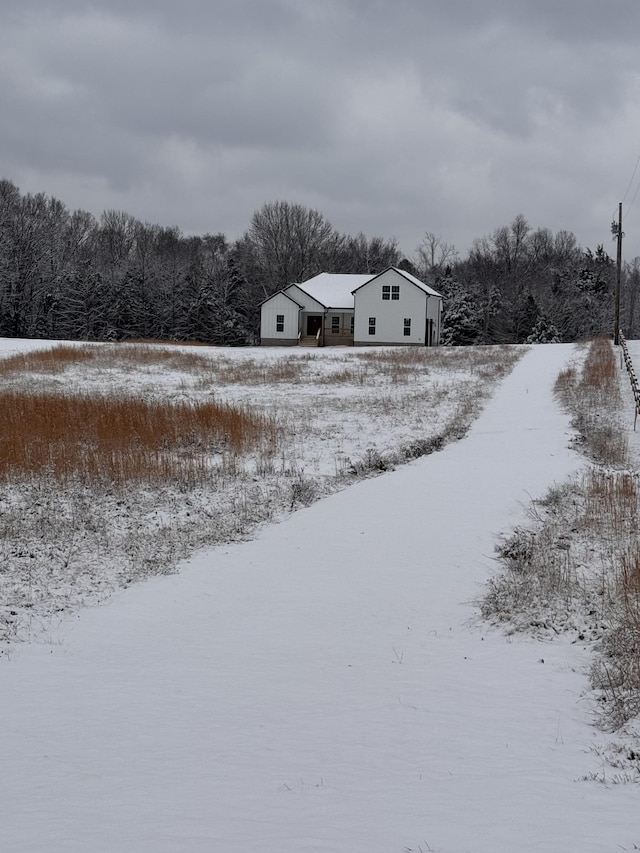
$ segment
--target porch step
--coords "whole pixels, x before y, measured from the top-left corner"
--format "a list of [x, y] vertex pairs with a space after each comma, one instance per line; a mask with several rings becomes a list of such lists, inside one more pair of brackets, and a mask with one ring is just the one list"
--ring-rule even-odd
[[314, 335], [312, 336], [302, 336], [299, 338], [298, 345], [304, 347], [317, 347], [319, 343], [319, 339]]

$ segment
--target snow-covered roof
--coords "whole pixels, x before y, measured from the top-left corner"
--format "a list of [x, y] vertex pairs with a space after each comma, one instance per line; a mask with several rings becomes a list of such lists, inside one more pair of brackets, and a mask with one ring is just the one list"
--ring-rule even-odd
[[283, 296], [287, 298], [300, 308], [302, 307], [285, 289], [280, 289], [270, 296], [260, 302], [260, 306], [273, 299], [278, 296]]
[[376, 276], [370, 275], [321, 273], [304, 282], [295, 285], [327, 308], [350, 310], [354, 308], [354, 302], [353, 291]]
[[429, 296], [433, 296], [441, 298], [441, 294], [440, 294], [428, 285], [422, 282], [414, 276], [407, 272], [398, 268], [390, 267], [380, 273], [366, 277], [364, 281], [358, 285], [355, 289], [359, 289], [366, 284], [382, 276], [391, 271], [395, 273], [416, 286]]
[[395, 271], [427, 293], [431, 296], [436, 296], [440, 297], [441, 294], [409, 273], [403, 270], [393, 267]]
[[[295, 286], [320, 303], [326, 308], [350, 310], [354, 308], [353, 292], [384, 273], [368, 274], [343, 274], [321, 273], [312, 278]], [[392, 270], [416, 286], [429, 295], [440, 297], [439, 293], [406, 271], [391, 266], [386, 272]]]

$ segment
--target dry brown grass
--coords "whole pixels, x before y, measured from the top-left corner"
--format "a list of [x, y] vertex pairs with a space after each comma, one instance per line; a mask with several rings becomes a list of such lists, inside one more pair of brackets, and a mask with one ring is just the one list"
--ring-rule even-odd
[[577, 375], [575, 367], [568, 367], [559, 373], [554, 386], [554, 390], [557, 395], [561, 397], [568, 395], [573, 388], [575, 388], [577, 381]]
[[296, 384], [312, 380], [322, 385], [375, 385], [381, 382], [393, 385], [403, 385], [421, 380], [433, 370], [473, 370], [485, 367], [493, 372], [481, 378], [495, 378], [510, 369], [518, 356], [513, 351], [496, 359], [496, 348], [483, 353], [479, 348], [471, 352], [462, 348], [448, 349], [445, 354], [441, 348], [402, 347], [390, 348], [376, 348], [349, 349], [343, 354], [337, 354], [330, 362], [332, 369], [325, 371], [316, 370], [320, 358], [316, 352], [295, 353], [272, 360], [245, 358], [241, 360], [219, 357], [213, 362], [212, 375], [202, 380], [203, 386], [212, 381], [224, 385], [269, 385]]
[[[627, 550], [621, 557], [620, 578], [620, 586], [629, 616], [640, 628], [640, 544], [636, 542], [631, 546]], [[640, 658], [640, 647], [637, 652]]]
[[182, 346], [129, 341], [109, 344], [60, 345], [44, 350], [21, 354], [0, 360], [0, 378], [9, 378], [21, 374], [58, 374], [83, 363], [102, 369], [136, 370], [156, 366], [197, 375], [197, 387], [201, 390], [224, 385], [256, 386], [298, 384], [313, 381], [323, 385], [377, 385], [381, 382], [393, 385], [405, 385], [420, 381], [435, 371], [458, 371], [472, 373], [480, 380], [492, 381], [505, 375], [524, 350], [515, 347], [437, 348], [406, 347], [365, 349], [361, 351], [348, 350], [343, 358], [339, 356], [329, 362], [333, 369], [319, 370], [317, 352], [298, 352], [271, 360], [248, 357], [239, 359], [227, 356], [223, 349], [214, 351], [216, 356], [200, 354], [194, 346], [190, 351]]
[[203, 375], [200, 383], [202, 387], [207, 387], [214, 383], [221, 385], [267, 385], [296, 384], [307, 380], [309, 367], [315, 360], [315, 355], [310, 354], [285, 356], [269, 361], [251, 358], [236, 359], [231, 357], [217, 356], [215, 360], [209, 360], [207, 370], [209, 375]]
[[191, 371], [211, 371], [211, 361], [208, 357], [197, 352], [184, 351], [175, 347], [169, 347], [135, 343], [107, 345], [101, 348], [100, 359], [107, 367], [110, 363], [118, 365], [128, 363], [136, 367], [147, 365], [160, 365], [178, 370]]
[[580, 477], [552, 490], [545, 499], [532, 504], [531, 514], [535, 523], [531, 529], [518, 529], [497, 547], [504, 571], [491, 580], [480, 608], [487, 619], [510, 622], [515, 630], [574, 631], [578, 642], [593, 642], [595, 655], [590, 677], [599, 702], [601, 725], [617, 730], [640, 712], [640, 476], [629, 468], [626, 438], [618, 414], [621, 397], [616, 357], [609, 340], [603, 338], [590, 342], [580, 371], [570, 366], [559, 375], [554, 389], [573, 417], [573, 424], [580, 434], [577, 443], [593, 462]]
[[638, 531], [638, 516], [640, 508], [637, 476], [626, 471], [614, 472], [592, 467], [588, 469], [581, 483], [581, 490], [585, 497], [583, 524], [600, 535], [620, 539]]
[[209, 402], [192, 404], [99, 396], [39, 393], [4, 390], [0, 395], [3, 429], [0, 438], [0, 479], [50, 474], [60, 481], [78, 478], [85, 480], [102, 480], [119, 484], [129, 481], [162, 482], [186, 477], [199, 480], [206, 476], [208, 457], [224, 452], [239, 453], [275, 444], [276, 427], [269, 418], [235, 407]]
[[593, 405], [600, 405], [603, 393], [612, 402], [619, 400], [619, 389], [615, 354], [609, 339], [601, 337], [584, 344], [587, 348], [580, 372], [572, 364], [560, 372], [553, 388], [567, 408], [573, 411], [578, 408], [584, 409]]
[[100, 368], [123, 367], [137, 368], [148, 365], [159, 365], [189, 372], [194, 371], [211, 371], [211, 360], [205, 356], [194, 352], [187, 352], [174, 348], [130, 343], [132, 344], [88, 344], [75, 346], [63, 344], [45, 349], [16, 354], [0, 360], [0, 378], [7, 378], [15, 374], [34, 373], [59, 374], [71, 367], [82, 364], [94, 364]]
[[426, 350], [422, 350], [398, 348], [399, 349], [378, 353], [376, 358], [370, 358], [369, 364], [377, 369], [383, 368], [389, 376], [391, 383], [395, 385], [406, 384], [415, 379], [421, 374], [427, 374], [432, 363]]
[[165, 347], [185, 347], [192, 348], [205, 347], [210, 348], [214, 345], [203, 341], [162, 339], [146, 338], [126, 338], [118, 342], [125, 347], [130, 345], [139, 346], [147, 346], [152, 347], [156, 346]]
[[638, 516], [640, 509], [640, 496], [637, 479], [634, 475], [591, 468], [562, 486], [553, 488], [545, 498], [532, 504], [530, 514], [534, 522], [531, 528], [518, 528], [498, 544], [496, 550], [504, 570], [489, 582], [487, 594], [481, 604], [483, 615], [496, 622], [511, 622], [518, 630], [543, 629], [547, 632], [575, 631], [579, 640], [603, 641], [611, 627], [624, 616], [622, 587], [626, 583], [632, 590], [635, 577], [633, 559], [638, 547]]
[[512, 346], [489, 346], [487, 347], [445, 347], [425, 348], [417, 347], [375, 348], [367, 349], [357, 355], [360, 360], [372, 366], [377, 365], [391, 374], [393, 383], [405, 384], [421, 373], [427, 375], [432, 371], [469, 371], [483, 381], [490, 381], [502, 378], [511, 370], [515, 362], [525, 352], [525, 348]]
[[609, 392], [612, 388], [617, 388], [617, 378], [616, 361], [609, 338], [600, 337], [593, 340], [590, 345], [583, 366], [581, 382], [586, 387]]
[[[109, 371], [125, 374], [152, 372], [156, 368], [191, 374], [193, 387], [201, 392], [221, 385], [268, 386], [314, 381], [318, 384], [370, 385], [376, 392], [375, 401], [386, 403], [385, 395], [380, 395], [380, 385], [395, 385], [418, 381], [431, 373], [431, 368], [472, 372], [476, 368], [491, 370], [493, 378], [509, 367], [521, 352], [488, 350], [447, 350], [415, 348], [387, 348], [333, 355], [319, 370], [318, 353], [297, 353], [271, 360], [250, 357], [232, 358], [220, 351], [213, 355], [147, 343], [130, 342], [113, 344], [64, 344], [0, 360], [0, 378], [6, 382], [0, 397], [5, 429], [0, 441], [0, 480], [45, 474], [62, 481], [74, 477], [87, 481], [98, 479], [118, 483], [183, 478], [200, 480], [206, 476], [212, 456], [258, 451], [264, 464], [272, 465], [277, 431], [274, 420], [237, 406], [224, 406], [213, 402], [173, 403], [158, 398], [157, 385], [143, 392], [155, 402], [132, 397], [106, 396], [100, 384], [98, 393], [60, 393], [43, 375], [55, 376], [75, 368], [83, 368], [78, 380], [99, 383], [102, 375], [111, 386]], [[398, 402], [389, 398], [388, 407], [396, 412]]]
[[617, 420], [617, 413], [621, 400], [616, 360], [611, 343], [607, 338], [598, 338], [590, 342], [580, 372], [574, 367], [569, 367], [561, 372], [557, 378], [554, 388], [559, 399], [573, 416], [572, 424], [579, 435], [577, 442], [592, 459], [600, 464], [621, 468], [628, 464], [628, 445], [626, 437]]
[[352, 367], [345, 367], [319, 377], [318, 382], [323, 385], [338, 385], [342, 384], [351, 385], [364, 385], [371, 379], [372, 373], [367, 369], [366, 365], [355, 365]]
[[36, 351], [16, 354], [0, 359], [0, 377], [5, 378], [17, 373], [38, 372], [52, 374], [57, 374], [62, 372], [72, 365], [93, 360], [96, 356], [97, 348], [85, 346], [60, 345]]

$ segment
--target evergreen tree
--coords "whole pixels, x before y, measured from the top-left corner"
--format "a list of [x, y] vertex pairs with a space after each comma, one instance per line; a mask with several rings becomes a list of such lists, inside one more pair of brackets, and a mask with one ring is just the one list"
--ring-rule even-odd
[[443, 297], [443, 306], [441, 336], [441, 344], [449, 346], [455, 346], [472, 344], [477, 342], [480, 334], [479, 320], [477, 307], [470, 295], [458, 281], [450, 276], [438, 281], [438, 288]]
[[560, 343], [560, 336], [558, 330], [544, 315], [540, 315], [530, 334], [525, 341], [528, 343]]

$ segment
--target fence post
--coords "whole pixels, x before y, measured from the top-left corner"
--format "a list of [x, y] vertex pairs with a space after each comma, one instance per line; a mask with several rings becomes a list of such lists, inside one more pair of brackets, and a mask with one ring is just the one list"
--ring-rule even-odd
[[627, 371], [632, 389], [635, 404], [634, 423], [634, 432], [636, 430], [638, 415], [640, 412], [640, 390], [631, 358], [627, 347], [627, 343], [622, 330], [618, 330], [621, 353], [621, 368], [622, 366], [622, 358], [624, 355], [624, 361]]

